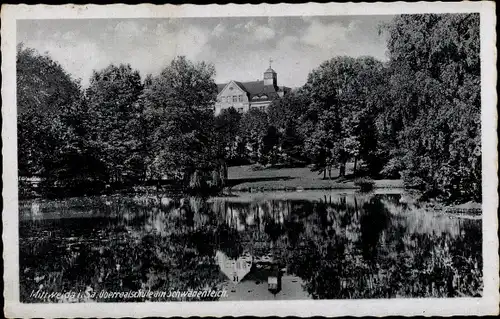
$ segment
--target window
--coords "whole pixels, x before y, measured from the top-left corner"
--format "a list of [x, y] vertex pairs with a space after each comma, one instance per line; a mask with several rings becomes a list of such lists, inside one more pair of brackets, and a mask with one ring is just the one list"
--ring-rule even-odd
[[237, 109], [239, 110], [238, 111], [239, 113], [243, 113], [243, 108], [241, 107]]
[[243, 96], [241, 95], [238, 96], [238, 101], [241, 102], [243, 101]]
[[233, 96], [233, 102], [237, 102], [237, 96], [235, 96], [237, 95]]

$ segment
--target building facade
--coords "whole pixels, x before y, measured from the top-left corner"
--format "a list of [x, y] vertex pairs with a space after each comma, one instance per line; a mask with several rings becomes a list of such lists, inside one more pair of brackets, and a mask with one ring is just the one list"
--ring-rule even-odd
[[217, 84], [218, 88], [218, 94], [215, 106], [215, 115], [219, 114], [223, 109], [234, 108], [241, 113], [247, 112], [252, 108], [257, 108], [263, 111], [266, 111], [268, 106], [272, 103], [273, 100], [278, 99], [282, 97], [290, 92], [290, 88], [283, 86], [278, 86], [277, 81], [277, 73], [270, 67], [264, 72], [263, 80], [247, 82], [230, 81], [230, 82], [222, 84]]

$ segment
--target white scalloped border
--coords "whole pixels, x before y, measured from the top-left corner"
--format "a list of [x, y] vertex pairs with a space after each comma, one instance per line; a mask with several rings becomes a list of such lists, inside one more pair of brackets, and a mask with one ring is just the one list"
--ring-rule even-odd
[[[202, 6], [190, 5], [156, 5], [144, 4], [133, 6], [121, 4], [100, 6], [96, 5], [32, 5], [3, 5], [1, 13], [2, 85], [3, 198], [4, 293], [6, 317], [96, 317], [193, 316], [240, 316], [244, 315], [265, 316], [333, 316], [348, 315], [352, 316], [421, 315], [476, 315], [499, 314], [499, 264], [497, 231], [498, 225], [498, 183], [496, 67], [496, 27], [495, 2], [452, 2], [387, 3], [333, 3], [327, 4], [309, 3], [305, 4], [215, 5]], [[204, 17], [336, 15], [371, 15], [413, 13], [452, 13], [479, 12], [481, 28], [482, 107], [483, 223], [483, 261], [484, 293], [482, 298], [426, 299], [327, 300], [315, 301], [270, 301], [159, 303], [108, 303], [78, 304], [19, 304], [17, 174], [16, 81], [15, 77], [16, 45], [16, 19], [152, 18], [167, 17]]]

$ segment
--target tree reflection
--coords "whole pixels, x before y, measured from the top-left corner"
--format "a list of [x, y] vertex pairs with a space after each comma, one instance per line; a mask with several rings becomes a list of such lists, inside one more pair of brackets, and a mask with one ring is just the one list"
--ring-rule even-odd
[[361, 244], [362, 248], [362, 254], [364, 259], [371, 264], [377, 256], [377, 249], [379, 246], [380, 237], [387, 226], [389, 222], [389, 211], [379, 199], [373, 198], [368, 203], [363, 204], [363, 213], [360, 219]]
[[217, 245], [218, 249], [225, 253], [228, 257], [233, 258], [238, 258], [243, 251], [240, 241], [240, 237], [238, 232], [233, 228], [229, 227], [225, 222], [217, 227], [216, 231], [216, 235]]
[[[130, 198], [122, 197], [112, 200], [100, 198], [90, 204], [86, 201], [84, 206], [92, 205], [94, 214], [86, 218], [64, 218], [45, 220], [39, 217], [48, 211], [59, 211], [70, 215], [71, 205], [47, 207], [40, 203], [38, 215], [20, 223], [20, 290], [22, 302], [40, 302], [29, 295], [41, 287], [46, 291], [78, 290], [83, 291], [89, 287], [95, 290], [122, 291], [143, 289], [160, 290], [180, 290], [214, 288], [221, 287], [227, 279], [221, 272], [214, 258], [218, 249], [234, 260], [246, 252], [256, 257], [271, 254], [277, 263], [304, 281], [304, 289], [315, 299], [349, 298], [438, 297], [480, 296], [482, 292], [481, 228], [479, 221], [443, 218], [424, 212], [409, 204], [399, 205], [399, 200], [393, 196], [340, 196], [336, 195], [316, 200], [268, 200], [241, 202], [225, 200], [212, 201], [202, 198]], [[111, 302], [117, 299], [97, 300]]]

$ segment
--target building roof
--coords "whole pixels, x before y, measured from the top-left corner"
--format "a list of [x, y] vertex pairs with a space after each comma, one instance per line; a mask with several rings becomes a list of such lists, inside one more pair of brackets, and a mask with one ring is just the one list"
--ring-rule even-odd
[[270, 67], [264, 72], [266, 73], [270, 72], [275, 73], [277, 73]]
[[[290, 90], [289, 88], [283, 86], [279, 87], [276, 87], [272, 85], [264, 85], [264, 80], [257, 80], [259, 81], [242, 82], [236, 81], [232, 81], [235, 83], [244, 91], [248, 94], [251, 101], [263, 102], [268, 101], [275, 99], [280, 96], [277, 93], [281, 91], [286, 92]], [[228, 83], [222, 84], [217, 84], [218, 89], [218, 93], [222, 92]]]
[[264, 81], [259, 81], [243, 82], [235, 81], [236, 84], [243, 90], [250, 94], [250, 96], [258, 95], [264, 92], [265, 84], [264, 86]]
[[263, 283], [267, 283], [269, 277], [277, 277], [280, 272], [277, 268], [273, 268], [272, 266], [266, 266], [259, 268], [256, 267], [258, 266], [253, 265], [248, 273], [242, 280], [243, 281], [259, 281]]
[[247, 280], [242, 281], [237, 284], [231, 283], [225, 287], [228, 293], [226, 298], [224, 300], [232, 301], [233, 300], [238, 301], [245, 300], [300, 300], [313, 299], [311, 295], [305, 290], [305, 281], [296, 276], [284, 275], [282, 278], [282, 284], [281, 291], [275, 295], [268, 290], [267, 278], [264, 280], [255, 281]]
[[227, 84], [227, 83], [225, 84], [217, 84], [218, 93], [220, 93], [224, 88]]
[[245, 276], [250, 272], [252, 265], [252, 257], [249, 255], [243, 256], [239, 256], [237, 259], [228, 257], [224, 252], [218, 250], [216, 253], [216, 258], [218, 262], [221, 271], [233, 282], [238, 282], [242, 281]]

